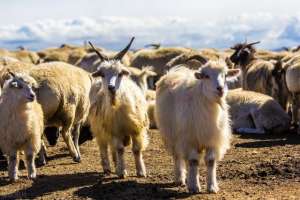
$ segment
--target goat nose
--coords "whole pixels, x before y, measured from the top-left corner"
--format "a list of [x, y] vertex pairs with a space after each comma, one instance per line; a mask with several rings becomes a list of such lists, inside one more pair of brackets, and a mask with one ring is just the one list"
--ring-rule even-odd
[[219, 86], [216, 88], [219, 92], [223, 92], [223, 87]]
[[111, 85], [109, 85], [108, 88], [110, 92], [115, 92], [115, 87]]

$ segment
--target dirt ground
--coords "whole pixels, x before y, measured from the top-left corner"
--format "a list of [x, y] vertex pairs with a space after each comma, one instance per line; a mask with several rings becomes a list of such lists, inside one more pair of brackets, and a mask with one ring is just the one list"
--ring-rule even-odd
[[88, 142], [81, 146], [82, 156], [82, 162], [79, 164], [74, 163], [69, 155], [65, 144], [60, 140], [58, 146], [48, 148], [48, 155], [50, 160], [46, 166], [38, 168], [38, 179], [34, 181], [29, 180], [25, 177], [27, 173], [24, 169], [20, 171], [21, 176], [19, 181], [12, 183], [8, 181], [6, 168], [0, 162], [0, 199], [285, 199], [289, 200], [294, 199], [300, 199], [300, 136], [295, 134], [275, 136], [255, 136], [248, 137], [235, 135], [233, 141], [232, 147], [223, 160], [219, 164], [217, 173], [219, 182], [220, 190], [219, 194], [207, 194], [206, 190], [205, 175], [205, 166], [202, 161], [200, 173], [201, 179], [202, 193], [197, 195], [189, 195], [184, 187], [177, 187], [172, 184], [172, 174], [173, 164], [171, 158], [164, 149], [159, 133], [156, 130], [149, 133], [151, 139], [150, 144], [144, 156], [148, 174], [148, 178], [136, 178], [133, 156], [128, 147], [126, 156], [129, 177], [122, 180], [113, 175], [107, 177], [103, 176], [100, 164], [99, 151], [95, 141]]

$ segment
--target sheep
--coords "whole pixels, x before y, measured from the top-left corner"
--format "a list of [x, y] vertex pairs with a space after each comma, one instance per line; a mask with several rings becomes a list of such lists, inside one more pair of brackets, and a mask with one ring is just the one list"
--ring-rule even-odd
[[227, 90], [226, 82], [238, 75], [240, 69], [227, 69], [226, 65], [220, 62], [209, 61], [196, 72], [180, 65], [171, 70], [158, 81], [156, 95], [156, 109], [155, 109], [158, 128], [162, 136], [167, 148], [171, 153], [173, 157], [175, 165], [174, 171], [175, 173], [175, 182], [185, 186], [185, 163], [188, 163], [188, 169], [187, 186], [190, 193], [198, 193], [200, 190], [198, 169], [200, 152], [206, 151], [205, 159], [208, 170], [207, 177], [207, 191], [215, 193], [219, 190], [216, 178], [216, 162], [221, 159], [230, 145], [231, 130], [228, 112], [228, 106], [225, 98]]
[[28, 171], [28, 176], [31, 180], [36, 178], [36, 171], [34, 159], [41, 147], [41, 139], [44, 127], [44, 123], [43, 112], [40, 104], [37, 102], [34, 90], [37, 86], [37, 82], [31, 77], [25, 74], [15, 74], [11, 72], [12, 77], [4, 83], [3, 92], [0, 98], [0, 115], [2, 116], [0, 122], [0, 147], [4, 154], [8, 155], [9, 160], [8, 171], [9, 177], [11, 181], [16, 181], [18, 178], [18, 151], [23, 151], [25, 152]]
[[208, 61], [208, 59], [207, 59], [201, 55], [197, 53], [192, 53], [186, 54], [188, 53], [183, 53], [170, 60], [166, 65], [167, 68], [170, 69], [175, 66], [179, 65], [180, 64], [185, 64], [186, 66], [187, 67], [191, 69], [198, 69]]
[[263, 60], [256, 58], [255, 53], [256, 49], [252, 46], [260, 42], [255, 42], [250, 44], [244, 43], [235, 45], [233, 48], [235, 52], [231, 55], [230, 60], [236, 65], [241, 68], [242, 72], [242, 88], [245, 90], [249, 90], [262, 93], [271, 96], [278, 101], [281, 106], [286, 109], [288, 98], [288, 91], [286, 87], [285, 80], [285, 72], [283, 69], [281, 61], [277, 61], [275, 64], [272, 62]]
[[90, 52], [90, 49], [88, 48], [77, 46], [73, 46], [65, 44], [63, 44], [58, 48], [51, 48], [45, 49], [36, 53], [40, 56], [39, 63], [49, 62], [58, 61], [64, 62], [75, 65], [78, 61], [79, 60], [84, 57], [84, 56]]
[[[75, 66], [62, 62], [52, 62], [40, 64], [30, 70], [29, 71], [30, 75], [39, 83], [37, 98], [42, 107], [44, 114], [46, 127], [61, 127], [61, 133], [75, 162], [80, 162], [81, 159], [78, 141], [79, 139], [79, 131], [82, 124], [86, 121], [90, 104], [89, 97], [89, 93], [92, 86], [93, 79], [89, 73]], [[72, 133], [74, 138], [74, 143], [71, 137]]]
[[[114, 59], [110, 60], [106, 60], [102, 62], [97, 71], [93, 73], [94, 78], [101, 76], [103, 85], [96, 95], [95, 97], [91, 97], [91, 105], [89, 117], [89, 121], [92, 132], [95, 136], [100, 149], [102, 168], [103, 166], [104, 173], [109, 174], [111, 171], [108, 155], [108, 146], [110, 146], [116, 168], [116, 174], [121, 178], [126, 177], [127, 173], [125, 168], [124, 153], [124, 149], [132, 140], [132, 150], [134, 155], [136, 167], [136, 172], [138, 177], [146, 177], [146, 170], [142, 156], [142, 151], [146, 148], [148, 141], [147, 133], [149, 125], [147, 113], [147, 103], [144, 95], [141, 89], [130, 79], [128, 70], [120, 61], [128, 50], [134, 38], [132, 39], [125, 49], [118, 53]], [[102, 59], [101, 54], [95, 50], [101, 59]]]
[[16, 59], [22, 62], [28, 63], [35, 64], [38, 62], [39, 58], [38, 54], [35, 52], [27, 50], [25, 50], [9, 51], [4, 49], [0, 49], [0, 56], [3, 57], [1, 56], [7, 57], [11, 57]]
[[[153, 67], [153, 71], [158, 75], [150, 81], [154, 83], [172, 67], [177, 63], [186, 62], [187, 59], [189, 59], [189, 66], [193, 68], [197, 68], [207, 61], [207, 59], [201, 55], [198, 51], [192, 49], [186, 48], [173, 47], [173, 48], [146, 49], [136, 52], [132, 57], [130, 66], [141, 69], [145, 65]], [[149, 89], [155, 89], [153, 86]], [[191, 60], [190, 57], [194, 57]]]
[[289, 115], [283, 109], [278, 102], [271, 97], [263, 94], [251, 91], [247, 91], [240, 89], [233, 90], [229, 90], [226, 99], [229, 106], [229, 109], [232, 120], [232, 127], [235, 132], [240, 133], [251, 133], [258, 134], [273, 133], [275, 134], [284, 132], [289, 131], [290, 119]]
[[[292, 98], [291, 97], [292, 103], [291, 101], [292, 107], [292, 123], [294, 126], [298, 126], [298, 120], [299, 122], [298, 114], [300, 98], [299, 91], [300, 93], [300, 86], [299, 82], [300, 78], [300, 56], [297, 57], [292, 59], [287, 63], [286, 64], [285, 69], [286, 67], [286, 75], [285, 80], [286, 78], [286, 83], [288, 90], [291, 94]], [[299, 126], [297, 132], [300, 133], [300, 128]]]
[[27, 63], [15, 60], [11, 58], [3, 58], [5, 59], [0, 59], [0, 86], [2, 87], [6, 79], [10, 78], [9, 77], [7, 73], [7, 71], [12, 71], [10, 72], [17, 73], [21, 72], [25, 73], [31, 71], [29, 70], [33, 68], [36, 66], [30, 63]]
[[144, 49], [136, 52], [133, 56], [131, 61], [130, 66], [133, 67], [141, 69], [142, 67], [146, 65], [151, 66], [153, 67], [155, 72], [160, 76], [161, 76], [165, 73], [166, 69], [165, 67], [166, 65], [171, 59], [176, 57], [184, 53], [188, 53], [192, 51], [197, 52], [187, 48], [174, 47], [172, 48], [168, 48], [148, 49]]
[[149, 66], [143, 67], [142, 70], [138, 69], [139, 68], [127, 67], [130, 73], [130, 77], [142, 90], [145, 95], [146, 95], [149, 88], [153, 87], [153, 82], [149, 83], [151, 84], [149, 86], [148, 83], [147, 79], [157, 76], [157, 74], [153, 71], [152, 67]]

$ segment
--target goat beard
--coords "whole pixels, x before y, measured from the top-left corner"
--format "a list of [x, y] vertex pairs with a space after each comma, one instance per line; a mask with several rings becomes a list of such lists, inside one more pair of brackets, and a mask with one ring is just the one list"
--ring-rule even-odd
[[226, 107], [225, 97], [221, 97], [223, 98], [219, 98], [217, 101], [217, 105], [218, 103], [219, 105], [220, 106], [223, 111], [224, 109], [225, 111]]
[[110, 97], [111, 103], [113, 106], [116, 104], [116, 94], [114, 93], [110, 93]]

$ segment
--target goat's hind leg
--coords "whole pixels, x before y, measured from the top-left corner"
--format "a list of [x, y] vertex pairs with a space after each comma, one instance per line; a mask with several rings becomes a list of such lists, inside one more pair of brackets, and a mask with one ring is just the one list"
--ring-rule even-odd
[[262, 123], [259, 118], [259, 110], [253, 109], [255, 110], [251, 110], [247, 119], [253, 124], [254, 128], [244, 127], [238, 128], [237, 131], [238, 133], [243, 134], [265, 134], [266, 132], [263, 127]]
[[8, 156], [8, 174], [11, 181], [16, 182], [14, 181], [18, 180], [18, 162], [19, 164], [18, 152], [16, 151], [12, 153]]
[[116, 149], [116, 158], [117, 162], [116, 173], [119, 178], [125, 178], [127, 175], [127, 171], [126, 171], [124, 154], [125, 152], [125, 148], [123, 142], [120, 138], [114, 138], [113, 141], [114, 149]]
[[184, 159], [176, 153], [175, 152], [173, 153], [174, 165], [175, 182], [175, 184], [181, 186], [185, 186], [186, 184], [186, 167]]
[[132, 151], [134, 155], [135, 162], [136, 168], [136, 173], [138, 177], [146, 177], [146, 169], [143, 158], [142, 153], [142, 151], [144, 147], [144, 139], [142, 135], [137, 135], [139, 136], [133, 136], [132, 139]]

